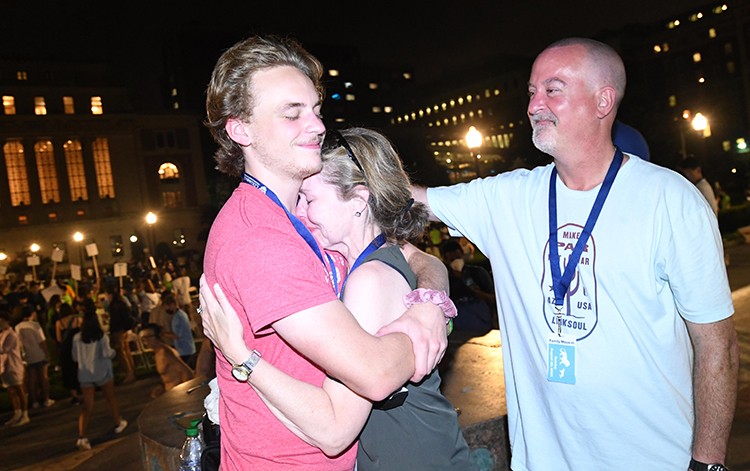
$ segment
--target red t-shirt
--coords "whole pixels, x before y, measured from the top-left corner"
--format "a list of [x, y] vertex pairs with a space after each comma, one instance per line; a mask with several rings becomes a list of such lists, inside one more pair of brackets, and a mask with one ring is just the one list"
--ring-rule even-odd
[[[296, 352], [279, 337], [271, 326], [276, 321], [303, 310], [336, 300], [326, 268], [301, 236], [297, 234], [284, 211], [260, 191], [248, 184], [240, 184], [218, 215], [212, 226], [206, 247], [204, 269], [209, 287], [218, 282], [239, 316], [244, 328], [244, 338], [249, 348], [259, 350], [264, 358], [293, 377], [317, 386], [322, 385], [326, 373]], [[220, 417], [222, 432], [222, 469], [231, 470], [261, 469], [265, 471], [287, 470], [294, 466], [307, 470], [353, 470], [356, 457], [356, 445], [335, 459], [325, 456], [319, 449], [309, 445], [290, 432], [272, 414], [250, 386], [236, 381], [231, 374], [231, 365], [218, 353], [216, 368], [220, 392]]]

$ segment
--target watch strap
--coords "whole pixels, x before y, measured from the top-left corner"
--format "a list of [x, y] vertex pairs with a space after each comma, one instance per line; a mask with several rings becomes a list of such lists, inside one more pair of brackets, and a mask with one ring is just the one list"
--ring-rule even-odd
[[717, 463], [713, 463], [709, 464], [698, 461], [691, 457], [691, 462], [690, 460], [689, 468], [693, 471], [730, 471], [723, 464]]

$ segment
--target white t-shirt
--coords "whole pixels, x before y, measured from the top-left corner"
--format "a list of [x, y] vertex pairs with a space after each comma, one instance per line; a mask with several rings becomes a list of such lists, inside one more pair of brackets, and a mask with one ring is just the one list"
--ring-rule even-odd
[[15, 330], [20, 340], [24, 355], [24, 359], [27, 364], [32, 364], [47, 360], [47, 356], [45, 351], [40, 344], [46, 340], [44, 332], [41, 326], [37, 321], [21, 321], [16, 325]]
[[[548, 200], [552, 164], [531, 170], [520, 170], [468, 183], [428, 190], [429, 205], [437, 217], [472, 241], [490, 259], [495, 279], [503, 347], [509, 426], [514, 471], [605, 469], [686, 469], [690, 458], [693, 423], [692, 376], [693, 350], [683, 318], [699, 324], [728, 318], [733, 312], [716, 218], [697, 189], [678, 174], [632, 156], [619, 171], [579, 263], [565, 300], [562, 333], [575, 338], [575, 385], [548, 381], [548, 337], [557, 330], [553, 313], [548, 241], [549, 237]], [[570, 191], [557, 177], [557, 201], [558, 243], [562, 271], [589, 214], [600, 187], [587, 191]]]

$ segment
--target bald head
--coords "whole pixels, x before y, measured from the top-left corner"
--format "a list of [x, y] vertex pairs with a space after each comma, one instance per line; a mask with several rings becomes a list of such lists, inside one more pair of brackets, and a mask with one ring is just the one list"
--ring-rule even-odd
[[601, 42], [586, 38], [579, 38], [575, 37], [559, 40], [549, 45], [540, 55], [541, 56], [553, 49], [574, 46], [580, 46], [585, 52], [585, 57], [586, 67], [591, 73], [590, 77], [591, 83], [594, 87], [611, 86], [616, 90], [616, 105], [618, 108], [624, 96], [626, 85], [626, 74], [624, 65], [622, 60], [618, 53], [611, 47]]

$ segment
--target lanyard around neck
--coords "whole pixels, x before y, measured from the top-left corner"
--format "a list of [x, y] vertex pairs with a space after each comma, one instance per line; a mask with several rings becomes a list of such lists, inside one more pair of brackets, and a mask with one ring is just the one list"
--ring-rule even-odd
[[552, 169], [550, 180], [549, 195], [549, 233], [550, 261], [554, 295], [554, 304], [559, 309], [563, 306], [565, 294], [568, 290], [581, 255], [592, 232], [605, 201], [624, 159], [622, 152], [616, 148], [614, 157], [598, 193], [584, 227], [568, 260], [563, 273], [561, 277], [558, 243], [557, 228], [556, 168]]
[[339, 294], [339, 298], [343, 298], [343, 295], [347, 280], [354, 270], [360, 266], [364, 262], [366, 258], [380, 248], [386, 241], [386, 237], [381, 233], [374, 239], [370, 243], [356, 259], [349, 270], [349, 271], [343, 282], [341, 291]]
[[[319, 246], [313, 235], [305, 225], [293, 214], [288, 210], [273, 191], [251, 175], [245, 172], [242, 178], [243, 182], [251, 185], [259, 190], [272, 200], [276, 204], [283, 209], [296, 231], [305, 241], [322, 263], [326, 266], [326, 262]], [[331, 274], [335, 292], [339, 293], [336, 267], [333, 260], [329, 254], [325, 254], [330, 268], [328, 270]]]

